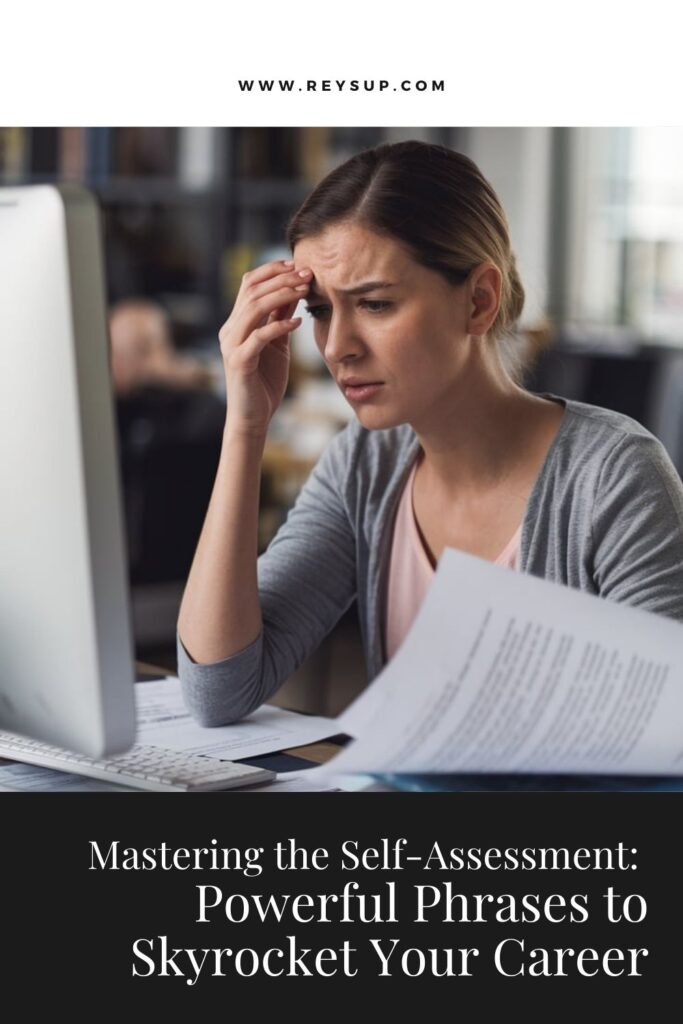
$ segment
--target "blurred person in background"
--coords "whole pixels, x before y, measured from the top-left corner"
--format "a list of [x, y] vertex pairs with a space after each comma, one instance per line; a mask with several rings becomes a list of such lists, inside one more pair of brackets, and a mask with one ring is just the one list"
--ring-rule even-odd
[[140, 298], [129, 298], [119, 302], [111, 308], [109, 315], [112, 377], [116, 396], [125, 396], [139, 388], [149, 386], [176, 388], [210, 388], [213, 378], [207, 367], [197, 358], [178, 354], [174, 347], [169, 317], [161, 305], [151, 300]]
[[223, 397], [213, 392], [211, 372], [198, 358], [176, 354], [169, 317], [161, 305], [145, 298], [129, 298], [114, 305], [109, 314], [112, 377], [114, 388], [125, 511], [130, 580], [134, 584], [157, 584], [184, 580], [190, 567], [217, 468], [226, 409]]
[[[370, 681], [397, 650], [415, 618], [445, 546], [458, 549], [505, 567], [683, 621], [683, 486], [661, 443], [639, 423], [623, 414], [558, 396], [527, 392], [503, 351], [525, 304], [506, 218], [494, 189], [469, 158], [441, 146], [411, 141], [366, 150], [335, 169], [315, 189], [288, 225], [291, 261], [274, 261], [246, 273], [231, 315], [219, 333], [227, 385], [228, 408], [219, 467], [207, 515], [185, 590], [178, 625], [178, 668], [188, 706], [203, 724], [221, 724], [244, 716], [269, 697], [316, 647], [356, 599]], [[268, 425], [286, 390], [289, 366], [289, 335], [301, 320], [293, 316], [301, 298], [314, 322], [316, 342], [328, 369], [356, 415], [349, 425], [332, 439], [309, 478], [285, 524], [257, 562], [256, 553], [260, 468]]]

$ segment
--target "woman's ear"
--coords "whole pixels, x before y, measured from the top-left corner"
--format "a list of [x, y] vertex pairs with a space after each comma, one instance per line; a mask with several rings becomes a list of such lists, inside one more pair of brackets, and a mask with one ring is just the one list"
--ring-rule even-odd
[[468, 282], [469, 296], [469, 316], [467, 328], [468, 334], [476, 336], [484, 336], [491, 327], [497, 315], [500, 305], [502, 278], [500, 271], [493, 263], [483, 263], [472, 271]]

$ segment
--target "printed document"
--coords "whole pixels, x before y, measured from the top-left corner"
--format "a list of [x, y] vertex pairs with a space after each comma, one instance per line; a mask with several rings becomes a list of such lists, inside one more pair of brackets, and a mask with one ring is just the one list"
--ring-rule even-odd
[[237, 760], [316, 742], [336, 734], [339, 730], [335, 719], [299, 714], [269, 705], [263, 706], [243, 720], [224, 727], [208, 728], [197, 725], [184, 704], [179, 681], [175, 676], [161, 680], [135, 684], [138, 726], [137, 743], [190, 752], [228, 760]]
[[683, 625], [671, 620], [502, 567], [447, 548], [414, 624], [394, 658], [366, 691], [337, 719], [337, 730], [357, 738], [318, 772], [361, 772], [683, 774]]

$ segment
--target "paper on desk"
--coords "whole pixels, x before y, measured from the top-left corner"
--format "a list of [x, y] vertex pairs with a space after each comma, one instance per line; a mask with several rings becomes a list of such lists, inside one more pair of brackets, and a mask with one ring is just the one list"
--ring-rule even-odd
[[[278, 774], [271, 782], [247, 787], [250, 793], [272, 792], [285, 793], [292, 792], [338, 792], [342, 788], [335, 779], [319, 775], [316, 768]], [[246, 786], [243, 791], [247, 791]]]
[[683, 626], [674, 621], [519, 573], [450, 549], [444, 552], [432, 585], [413, 626], [396, 655], [368, 689], [337, 721], [337, 730], [359, 737], [320, 770], [328, 772], [507, 772], [646, 774], [683, 774]]
[[306, 716], [265, 704], [242, 721], [224, 727], [206, 728], [196, 724], [185, 707], [181, 693], [179, 680], [174, 676], [161, 680], [136, 684], [136, 695], [138, 728], [137, 743], [162, 746], [168, 749], [191, 752], [229, 760], [248, 758], [318, 741], [336, 734], [338, 730], [337, 722], [333, 719], [316, 716]]
[[250, 792], [335, 792], [382, 791], [394, 791], [394, 787], [383, 785], [372, 776], [347, 773], [341, 773], [335, 776], [323, 771], [323, 766], [319, 765], [315, 767], [281, 774], [271, 782], [250, 787]]

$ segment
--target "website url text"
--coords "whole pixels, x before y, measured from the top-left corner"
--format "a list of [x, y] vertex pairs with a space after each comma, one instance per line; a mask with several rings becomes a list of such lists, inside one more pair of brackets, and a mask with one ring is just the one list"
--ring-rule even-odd
[[363, 92], [406, 91], [429, 92], [445, 92], [445, 80], [404, 80], [394, 86], [387, 80], [353, 80], [309, 80], [297, 85], [297, 80], [237, 80], [241, 92], [250, 92], [254, 91], [267, 92], [279, 91], [284, 92], [304, 91], [309, 92]]

